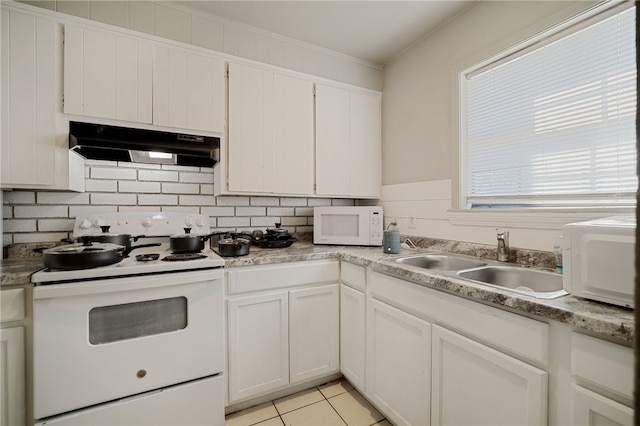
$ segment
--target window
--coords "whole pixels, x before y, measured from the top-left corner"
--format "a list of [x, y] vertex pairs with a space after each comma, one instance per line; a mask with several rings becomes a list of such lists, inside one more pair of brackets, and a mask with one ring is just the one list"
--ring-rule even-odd
[[635, 7], [624, 6], [622, 10], [610, 10], [549, 35], [532, 46], [519, 46], [519, 51], [505, 57], [492, 59], [461, 74], [461, 205], [471, 208], [494, 207], [634, 206], [637, 186], [636, 167], [636, 82]]

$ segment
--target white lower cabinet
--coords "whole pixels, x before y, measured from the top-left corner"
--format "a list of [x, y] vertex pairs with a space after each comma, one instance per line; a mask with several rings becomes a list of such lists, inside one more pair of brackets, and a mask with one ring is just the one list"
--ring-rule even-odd
[[340, 372], [339, 345], [339, 270], [338, 261], [330, 260], [232, 268], [227, 271], [228, 383], [228, 403], [243, 401], [310, 380]]
[[538, 425], [546, 423], [547, 402], [547, 373], [541, 370], [470, 339], [441, 327], [434, 325], [432, 347], [432, 404], [431, 425]]
[[26, 421], [25, 415], [26, 411], [25, 402], [25, 367], [24, 334], [24, 327], [12, 327], [10, 328], [0, 329], [0, 406], [0, 426], [17, 426], [24, 425]]
[[229, 299], [227, 308], [229, 352], [229, 401], [240, 400], [250, 396], [257, 395], [279, 388], [289, 383], [288, 322], [288, 292], [284, 292], [240, 297]]
[[340, 352], [341, 370], [343, 374], [355, 388], [362, 392], [365, 392], [365, 369], [366, 349], [365, 344], [366, 298], [363, 292], [342, 284], [340, 298]]
[[367, 365], [366, 394], [373, 404], [380, 408], [394, 425], [425, 425], [429, 423], [431, 352], [431, 324], [414, 316], [374, 299], [368, 299]]
[[633, 409], [580, 386], [574, 384], [571, 393], [571, 403], [572, 425], [593, 426], [629, 426], [633, 424], [634, 414]]

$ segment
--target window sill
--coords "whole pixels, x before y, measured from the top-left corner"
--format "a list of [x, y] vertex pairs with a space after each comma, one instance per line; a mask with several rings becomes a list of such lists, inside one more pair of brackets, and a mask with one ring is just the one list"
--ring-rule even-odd
[[557, 208], [488, 209], [451, 209], [447, 210], [447, 217], [453, 225], [476, 226], [507, 227], [534, 229], [546, 229], [559, 230], [567, 223], [577, 222], [618, 215], [635, 215], [636, 208], [629, 207], [627, 208], [590, 208], [586, 209], [570, 208], [561, 209]]

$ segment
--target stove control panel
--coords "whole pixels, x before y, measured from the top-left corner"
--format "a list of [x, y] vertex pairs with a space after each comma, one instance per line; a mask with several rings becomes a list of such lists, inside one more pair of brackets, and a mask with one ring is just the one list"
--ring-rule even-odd
[[114, 213], [107, 213], [87, 214], [76, 217], [73, 232], [73, 238], [100, 233], [104, 225], [109, 227], [108, 233], [129, 234], [133, 236], [160, 237], [185, 233], [183, 228], [191, 228], [191, 233], [198, 234], [210, 234], [210, 226], [209, 217], [204, 215], [175, 212], [118, 212]]

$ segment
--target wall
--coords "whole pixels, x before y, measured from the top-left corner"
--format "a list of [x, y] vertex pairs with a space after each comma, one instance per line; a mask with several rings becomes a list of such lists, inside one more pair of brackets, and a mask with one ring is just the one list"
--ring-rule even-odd
[[[477, 220], [449, 210], [455, 206], [457, 180], [457, 72], [535, 35], [596, 4], [588, 1], [550, 2], [513, 1], [509, 2], [480, 1], [385, 65], [383, 72], [382, 142], [383, 206], [387, 223], [396, 219], [403, 234], [489, 244], [496, 244], [495, 226], [511, 230], [511, 244], [515, 247], [551, 251], [553, 237], [560, 233], [562, 224], [582, 218], [582, 214], [550, 217], [544, 213], [529, 213], [520, 217], [501, 213], [477, 215]], [[599, 214], [605, 217], [616, 211]]]
[[133, 210], [138, 211], [182, 211], [210, 216], [212, 230], [233, 230], [242, 231], [271, 228], [279, 221], [289, 232], [313, 232], [313, 206], [328, 205], [354, 205], [354, 200], [335, 199], [238, 196], [213, 196], [213, 169], [192, 167], [136, 164], [86, 160], [86, 193], [34, 191], [4, 191], [2, 195], [3, 201], [3, 245], [14, 243], [56, 241], [70, 236], [76, 215], [87, 212], [96, 213]]
[[86, 0], [26, 0], [20, 2], [58, 12], [125, 28], [269, 64], [379, 91], [382, 90], [382, 71], [380, 66], [352, 57], [285, 37], [279, 36], [198, 11], [194, 11], [178, 3], [169, 5], [165, 2], [124, 0], [114, 1]]

